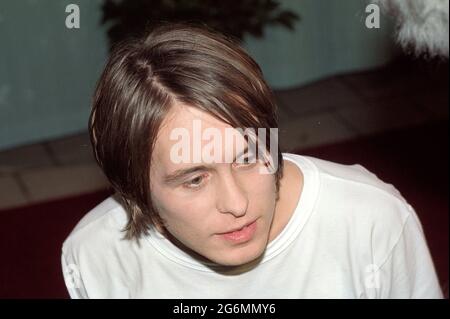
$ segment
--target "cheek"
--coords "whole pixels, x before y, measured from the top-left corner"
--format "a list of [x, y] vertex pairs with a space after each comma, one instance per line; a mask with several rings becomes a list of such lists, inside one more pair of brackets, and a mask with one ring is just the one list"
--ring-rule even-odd
[[256, 173], [249, 179], [247, 181], [246, 187], [253, 196], [257, 196], [265, 200], [271, 200], [275, 196], [276, 188], [275, 179], [273, 174], [262, 174]]
[[252, 211], [259, 212], [263, 214], [267, 218], [270, 220], [273, 216], [276, 204], [276, 186], [275, 182], [274, 175], [268, 175], [258, 174], [251, 182], [250, 187], [247, 188], [249, 191], [250, 206]]
[[161, 192], [155, 191], [154, 201], [161, 216], [166, 223], [168, 228], [177, 229], [185, 229], [200, 228], [207, 223], [207, 219], [210, 214], [212, 205], [211, 201], [212, 197], [204, 195], [182, 196], [176, 191], [171, 192], [167, 191]]

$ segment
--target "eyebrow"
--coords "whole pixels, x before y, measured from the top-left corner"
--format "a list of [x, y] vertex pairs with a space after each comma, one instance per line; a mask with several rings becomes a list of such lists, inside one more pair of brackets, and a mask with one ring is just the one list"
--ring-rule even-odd
[[[196, 172], [201, 171], [211, 171], [213, 170], [213, 166], [209, 165], [199, 165], [191, 167], [182, 169], [180, 169], [176, 170], [172, 173], [164, 175], [164, 182], [167, 184], [173, 184], [185, 177]], [[248, 146], [246, 146], [243, 151], [242, 151], [235, 157], [233, 161], [234, 161], [248, 151]]]

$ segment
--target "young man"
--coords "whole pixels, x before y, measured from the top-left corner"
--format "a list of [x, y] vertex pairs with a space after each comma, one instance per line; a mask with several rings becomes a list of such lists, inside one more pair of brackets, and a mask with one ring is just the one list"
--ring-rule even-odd
[[[383, 182], [360, 165], [342, 165], [315, 158], [280, 152], [274, 131], [277, 126], [276, 107], [272, 93], [264, 81], [258, 65], [232, 40], [202, 28], [175, 25], [157, 28], [145, 38], [125, 43], [113, 52], [96, 89], [90, 123], [91, 138], [97, 160], [117, 193], [92, 210], [81, 220], [63, 244], [62, 265], [67, 287], [72, 298], [442, 298], [441, 292], [420, 223], [413, 209], [392, 185]], [[225, 138], [234, 132], [234, 138]]]

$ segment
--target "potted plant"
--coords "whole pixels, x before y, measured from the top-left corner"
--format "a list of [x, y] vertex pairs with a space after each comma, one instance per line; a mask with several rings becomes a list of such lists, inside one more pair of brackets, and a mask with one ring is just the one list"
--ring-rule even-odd
[[116, 43], [130, 36], [138, 36], [160, 22], [184, 22], [204, 24], [209, 27], [241, 41], [246, 33], [259, 38], [264, 35], [264, 27], [270, 25], [281, 25], [293, 31], [295, 21], [299, 19], [298, 15], [291, 11], [281, 9], [278, 0], [250, 0], [228, 1], [202, 0], [103, 0], [102, 7], [102, 23], [107, 25], [110, 48]]

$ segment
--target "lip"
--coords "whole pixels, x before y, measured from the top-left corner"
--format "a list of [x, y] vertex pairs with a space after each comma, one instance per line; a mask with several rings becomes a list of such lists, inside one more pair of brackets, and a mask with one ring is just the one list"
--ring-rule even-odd
[[230, 242], [235, 243], [243, 243], [248, 241], [253, 238], [254, 233], [255, 235], [256, 229], [256, 220], [254, 220], [254, 221], [247, 224], [240, 228], [233, 231], [218, 234], [221, 238]]
[[243, 225], [244, 226], [237, 227], [225, 232], [219, 233], [219, 235], [222, 235], [231, 233], [242, 230], [243, 228], [248, 226], [254, 223], [257, 220], [252, 220], [254, 221], [251, 221]]

